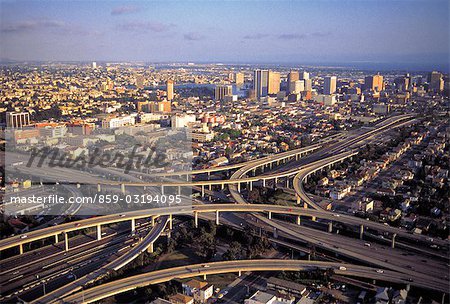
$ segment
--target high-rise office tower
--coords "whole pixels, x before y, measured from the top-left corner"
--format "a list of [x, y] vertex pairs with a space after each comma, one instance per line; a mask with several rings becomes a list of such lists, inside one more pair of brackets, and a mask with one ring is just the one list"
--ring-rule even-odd
[[279, 72], [269, 71], [268, 78], [268, 94], [277, 94], [280, 90], [280, 74]]
[[94, 60], [94, 62], [92, 62], [92, 68], [95, 69], [97, 68], [97, 64]]
[[300, 73], [300, 80], [308, 80], [309, 78], [309, 73], [305, 71], [304, 71]]
[[232, 85], [216, 85], [215, 90], [215, 100], [223, 101], [226, 95], [227, 96], [231, 96], [232, 94]]
[[289, 88], [296, 86], [294, 85], [296, 84], [292, 84], [296, 81], [299, 80], [299, 72], [297, 71], [290, 71], [287, 76], [288, 93], [293, 93]]
[[30, 125], [30, 114], [27, 112], [7, 112], [6, 115], [6, 126], [10, 128], [21, 128]]
[[240, 87], [241, 86], [244, 84], [244, 74], [239, 72], [237, 74], [236, 72], [234, 78], [236, 86]]
[[255, 70], [254, 72], [253, 87], [255, 91], [255, 95], [258, 100], [260, 97], [264, 97], [268, 95], [268, 87], [269, 71], [267, 70]]
[[136, 87], [139, 89], [143, 89], [144, 87], [144, 77], [141, 75], [137, 75], [136, 78], [135, 83], [136, 81]]
[[336, 76], [326, 76], [324, 79], [323, 93], [326, 95], [336, 94], [337, 79]]
[[383, 76], [378, 73], [378, 74], [371, 76], [369, 76], [365, 77], [365, 90], [370, 90], [378, 92], [380, 92], [385, 89], [384, 88]]
[[303, 80], [295, 80], [297, 81], [289, 82], [289, 90], [290, 94], [297, 94], [302, 92], [305, 90], [305, 86], [304, 85], [305, 81]]
[[166, 96], [168, 101], [172, 101], [174, 97], [174, 81], [169, 79], [166, 83]]
[[435, 92], [439, 92], [443, 91], [444, 87], [444, 82], [442, 73], [436, 71], [432, 71], [429, 75], [429, 80], [428, 78], [429, 84], [429, 89]]
[[310, 79], [305, 79], [304, 82], [304, 91], [311, 92], [312, 90], [312, 80]]

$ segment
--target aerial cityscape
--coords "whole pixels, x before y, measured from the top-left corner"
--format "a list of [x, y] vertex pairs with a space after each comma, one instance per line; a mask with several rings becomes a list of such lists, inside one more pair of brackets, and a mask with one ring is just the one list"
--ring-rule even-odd
[[0, 83], [1, 175], [0, 303], [174, 303], [178, 304], [219, 303], [272, 304], [360, 303], [383, 304], [450, 303], [450, 201], [450, 97], [450, 4], [447, 0], [243, 1], [194, 0], [190, 1], [0, 1]]

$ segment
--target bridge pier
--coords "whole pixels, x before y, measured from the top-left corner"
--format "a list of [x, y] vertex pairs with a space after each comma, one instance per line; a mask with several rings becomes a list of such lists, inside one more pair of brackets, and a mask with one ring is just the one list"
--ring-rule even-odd
[[238, 276], [239, 278], [242, 274], [242, 271], [240, 269], [238, 272]]
[[287, 177], [286, 180], [286, 188], [289, 188], [289, 177]]
[[225, 187], [225, 185], [223, 182], [221, 185], [221, 190], [223, 191]]
[[65, 251], [69, 251], [69, 243], [68, 236], [67, 232], [62, 233], [64, 234], [64, 249]]
[[296, 223], [297, 225], [301, 225], [301, 218], [299, 214], [296, 219]]
[[297, 204], [300, 204], [301, 202], [300, 195], [299, 197], [296, 193], [296, 198]]
[[263, 187], [266, 187], [266, 180], [264, 179], [262, 179], [262, 183]]
[[360, 225], [360, 239], [362, 240], [363, 239], [364, 229], [364, 225]]
[[99, 184], [97, 184], [97, 192], [101, 192], [101, 185]]
[[125, 194], [126, 190], [125, 188], [125, 184], [121, 184], [121, 190], [122, 194]]
[[20, 244], [19, 247], [19, 253], [20, 255], [23, 254], [24, 250], [23, 249], [23, 244]]
[[155, 216], [152, 216], [151, 219], [151, 226], [154, 227], [155, 225]]
[[208, 186], [208, 190], [211, 191], [212, 189], [212, 184], [209, 184]]
[[268, 213], [268, 219], [270, 219], [271, 221], [272, 217], [272, 213], [270, 210]]
[[274, 179], [275, 188], [278, 182], [278, 178], [276, 176]]
[[330, 222], [328, 224], [328, 232], [331, 233], [332, 233], [333, 229], [333, 224], [334, 223]]
[[278, 238], [277, 228], [275, 226], [273, 229], [273, 236], [275, 239]]
[[161, 185], [161, 194], [164, 195], [164, 185]]
[[303, 204], [303, 208], [306, 209], [308, 209], [308, 205], [305, 201]]
[[131, 233], [134, 233], [135, 231], [135, 220], [133, 217], [131, 220]]
[[253, 183], [251, 180], [249, 183], [249, 190], [252, 191], [253, 189]]
[[207, 277], [206, 279], [206, 274], [203, 275], [203, 280], [206, 281]]
[[154, 244], [152, 241], [147, 249], [148, 254], [149, 253], [153, 253], [154, 251]]
[[205, 196], [205, 192], [204, 185], [201, 185], [201, 197], [203, 198]]
[[54, 238], [55, 236], [55, 244], [57, 244], [59, 242], [58, 235], [59, 234], [55, 234]]
[[178, 195], [181, 195], [181, 186], [178, 186], [178, 192], [177, 190]]
[[393, 248], [395, 248], [395, 240], [397, 235], [395, 232], [392, 237], [392, 241], [391, 246]]
[[216, 225], [219, 225], [220, 224], [219, 219], [220, 215], [218, 210], [217, 209], [215, 213]]
[[172, 230], [173, 228], [173, 217], [171, 213], [169, 216], [169, 229]]
[[241, 190], [241, 186], [239, 181], [238, 183], [238, 190], [239, 194]]
[[96, 232], [97, 238], [97, 240], [101, 240], [102, 235], [101, 234], [101, 225], [97, 225], [96, 228], [97, 234]]
[[194, 211], [194, 222], [195, 228], [198, 228], [198, 212], [196, 211]]
[[207, 175], [207, 179], [210, 180], [210, 172], [208, 170]]
[[311, 220], [315, 222], [317, 220], [315, 216], [313, 216], [312, 215]]

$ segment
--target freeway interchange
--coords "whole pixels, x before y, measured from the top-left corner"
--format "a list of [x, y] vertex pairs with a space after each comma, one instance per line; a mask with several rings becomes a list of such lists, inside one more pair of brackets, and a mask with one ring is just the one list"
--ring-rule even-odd
[[[327, 170], [333, 165], [357, 154], [359, 145], [394, 128], [417, 122], [413, 115], [401, 115], [386, 119], [371, 129], [333, 138], [316, 145], [273, 155], [245, 163], [190, 172], [177, 172], [159, 175], [160, 181], [144, 182], [104, 181], [96, 177], [84, 177], [85, 182], [109, 187], [120, 186], [122, 191], [135, 187], [158, 186], [163, 193], [169, 188], [186, 186], [197, 187], [204, 197], [206, 186], [210, 195], [214, 195], [213, 187], [220, 188], [216, 192], [224, 191], [226, 185], [234, 204], [195, 204], [191, 206], [177, 206], [134, 211], [89, 218], [75, 222], [57, 225], [27, 233], [27, 237], [15, 236], [0, 240], [0, 252], [17, 246], [22, 254], [24, 244], [51, 238], [57, 243], [63, 235], [62, 248], [66, 255], [78, 249], [69, 247], [69, 234], [90, 228], [94, 230], [92, 243], [104, 242], [102, 235], [108, 225], [119, 224], [132, 231], [130, 235], [124, 235], [122, 243], [128, 246], [105, 245], [112, 255], [121, 250], [122, 254], [115, 256], [106, 264], [91, 263], [91, 275], [81, 275], [68, 282], [64, 282], [57, 288], [33, 299], [37, 303], [64, 302], [91, 302], [135, 288], [167, 281], [176, 278], [228, 272], [282, 270], [298, 271], [314, 268], [333, 268], [337, 274], [404, 284], [438, 291], [444, 293], [448, 292], [448, 278], [441, 269], [448, 266], [448, 242], [410, 233], [404, 230], [348, 215], [338, 214], [324, 210], [304, 191], [303, 182], [310, 175], [321, 170]], [[217, 224], [230, 224], [227, 215], [232, 214], [252, 214], [260, 225], [287, 240], [288, 245], [295, 246], [295, 242], [311, 244], [327, 252], [337, 254], [363, 265], [345, 263], [346, 270], [339, 270], [341, 263], [291, 260], [276, 260], [223, 262], [166, 269], [130, 277], [84, 290], [83, 286], [100, 278], [109, 272], [119, 269], [128, 263], [145, 250], [152, 251], [154, 243], [167, 227], [172, 230], [173, 217], [181, 215], [193, 216], [196, 226], [200, 216], [212, 213]], [[265, 186], [272, 181], [275, 186], [281, 178], [286, 178], [287, 188], [292, 186], [298, 206], [290, 207], [264, 204], [260, 205], [249, 204], [244, 197], [242, 187], [251, 190], [254, 184]], [[386, 254], [371, 254], [378, 245], [367, 247], [363, 239], [366, 235], [380, 235], [387, 236], [388, 249], [382, 247]], [[345, 225], [356, 230], [358, 237], [347, 244], [346, 237], [332, 233], [335, 224]], [[172, 176], [207, 175], [208, 179], [183, 182], [177, 181], [166, 181]], [[327, 232], [317, 232], [300, 224], [306, 220], [314, 223], [321, 222], [328, 226]], [[229, 179], [217, 180], [209, 179], [211, 172], [234, 171]], [[414, 258], [402, 264], [407, 252], [399, 248], [417, 249]], [[143, 233], [137, 245], [131, 248], [127, 245], [136, 233]], [[415, 259], [430, 259], [430, 264], [413, 268]], [[279, 215], [292, 217], [297, 224], [289, 224], [274, 217]], [[143, 223], [152, 221], [147, 231], [137, 228], [135, 223]], [[445, 253], [427, 250], [431, 244], [440, 246]], [[56, 254], [47, 255], [43, 251], [42, 264]], [[62, 177], [57, 174], [51, 177], [56, 180]], [[11, 284], [5, 280], [1, 286]], [[6, 261], [15, 261], [13, 256]], [[2, 288], [2, 297], [14, 295], [5, 295]]]

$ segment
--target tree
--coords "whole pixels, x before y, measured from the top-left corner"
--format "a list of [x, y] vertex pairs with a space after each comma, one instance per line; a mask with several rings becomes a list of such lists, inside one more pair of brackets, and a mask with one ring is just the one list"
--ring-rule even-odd
[[240, 243], [235, 241], [233, 241], [228, 249], [222, 256], [224, 260], [235, 260], [240, 258], [241, 257], [242, 247]]

